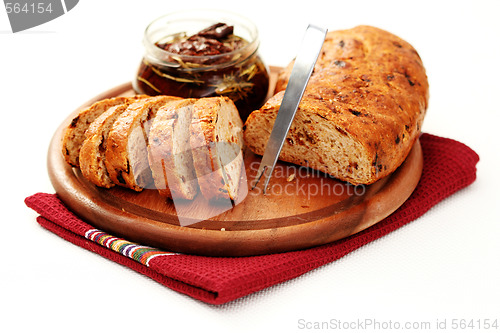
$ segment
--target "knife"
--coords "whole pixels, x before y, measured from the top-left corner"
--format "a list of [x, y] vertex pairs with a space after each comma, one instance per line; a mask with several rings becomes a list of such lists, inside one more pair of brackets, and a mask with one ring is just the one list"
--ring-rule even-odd
[[256, 187], [260, 180], [264, 177], [264, 186], [263, 193], [265, 193], [277, 161], [297, 110], [300, 101], [302, 97], [319, 55], [328, 29], [309, 24], [307, 28], [293, 66], [291, 74], [273, 127], [253, 185], [252, 190]]

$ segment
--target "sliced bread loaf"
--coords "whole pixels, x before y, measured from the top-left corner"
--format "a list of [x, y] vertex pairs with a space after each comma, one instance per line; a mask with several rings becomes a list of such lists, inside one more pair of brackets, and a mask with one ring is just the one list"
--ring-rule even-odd
[[198, 191], [198, 184], [196, 177], [193, 161], [190, 143], [190, 126], [192, 118], [192, 109], [195, 99], [187, 99], [171, 102], [159, 109], [151, 127], [149, 137], [149, 161], [156, 188], [157, 188], [160, 194], [171, 198], [192, 200], [196, 195]]
[[192, 114], [193, 118], [190, 129], [191, 135], [190, 142], [192, 150], [194, 166], [198, 180], [200, 189], [204, 197], [210, 200], [228, 199], [236, 201], [241, 181], [243, 162], [242, 148], [243, 144], [242, 121], [234, 104], [229, 98], [223, 97], [201, 98], [193, 105]]
[[151, 124], [151, 120], [155, 117], [157, 110], [168, 102], [179, 99], [178, 97], [166, 96], [157, 96], [144, 99], [132, 104], [116, 119], [109, 133], [105, 155], [105, 164], [110, 178], [114, 183], [137, 191], [141, 191], [145, 187], [153, 182], [149, 166], [147, 148], [149, 131]]

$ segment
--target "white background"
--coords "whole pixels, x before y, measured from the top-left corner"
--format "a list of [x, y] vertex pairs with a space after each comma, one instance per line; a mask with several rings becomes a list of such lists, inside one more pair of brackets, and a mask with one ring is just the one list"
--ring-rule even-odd
[[[1, 153], [2, 196], [0, 286], [0, 332], [140, 331], [212, 331], [289, 332], [300, 331], [299, 319], [308, 322], [338, 320], [345, 321], [371, 319], [381, 322], [430, 322], [434, 330], [437, 320], [446, 320], [449, 332], [452, 319], [500, 319], [500, 247], [499, 180], [500, 12], [500, 1], [295, 1], [152, 1], [110, 1], [82, 0], [71, 12], [55, 20], [22, 33], [12, 34], [5, 10], [0, 6], [0, 39]], [[285, 66], [296, 52], [296, 45], [308, 23], [322, 25], [332, 30], [348, 28], [361, 24], [373, 25], [390, 31], [409, 41], [418, 51], [427, 69], [432, 99], [422, 131], [463, 141], [479, 153], [478, 178], [473, 185], [440, 203], [418, 220], [334, 262], [295, 279], [222, 306], [210, 306], [166, 288], [144, 276], [64, 241], [35, 223], [36, 213], [25, 207], [23, 198], [36, 192], [54, 192], [46, 172], [46, 153], [52, 134], [67, 115], [93, 96], [132, 79], [143, 52], [142, 33], [147, 24], [156, 17], [174, 10], [196, 7], [215, 7], [239, 12], [255, 22], [261, 34], [261, 54], [269, 65]]]

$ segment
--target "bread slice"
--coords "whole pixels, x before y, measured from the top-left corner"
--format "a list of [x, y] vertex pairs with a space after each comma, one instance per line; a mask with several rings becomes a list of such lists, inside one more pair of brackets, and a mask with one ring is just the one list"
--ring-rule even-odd
[[149, 141], [149, 161], [156, 187], [161, 195], [176, 199], [183, 199], [192, 200], [198, 192], [198, 184], [194, 167], [190, 143], [190, 128], [192, 117], [192, 110], [193, 106], [196, 101], [194, 98], [171, 102], [159, 109], [154, 120], [150, 130]]
[[236, 201], [241, 181], [243, 162], [242, 148], [243, 144], [242, 122], [234, 103], [228, 98], [224, 97], [200, 98], [193, 106], [193, 118], [190, 129], [191, 133], [190, 141], [193, 155], [193, 161], [201, 192], [207, 200], [219, 200], [223, 199]]
[[66, 129], [62, 141], [62, 152], [65, 159], [68, 163], [74, 167], [79, 167], [79, 155], [81, 146], [85, 139], [85, 132], [93, 121], [111, 107], [129, 102], [129, 101], [144, 98], [145, 94], [132, 97], [118, 97], [106, 99], [96, 102], [83, 110], [73, 119]]
[[141, 191], [145, 187], [152, 183], [152, 178], [147, 155], [148, 138], [151, 121], [155, 116], [158, 109], [162, 106], [169, 102], [180, 98], [169, 96], [157, 96], [144, 99], [132, 104], [116, 119], [109, 133], [105, 155], [105, 163], [109, 176], [114, 183], [137, 191]]
[[[388, 32], [370, 26], [361, 26], [348, 30], [328, 32], [323, 48], [279, 157], [281, 160], [316, 169], [353, 184], [370, 184], [392, 173], [405, 159], [419, 135], [427, 107], [429, 94], [426, 73], [419, 55], [410, 44]], [[263, 154], [283, 97], [283, 92], [279, 92], [260, 109], [251, 114], [245, 124], [245, 143], [256, 154]], [[286, 88], [290, 66], [278, 83], [279, 90]]]
[[83, 176], [94, 184], [101, 187], [109, 188], [115, 185], [109, 176], [105, 163], [105, 154], [107, 143], [107, 139], [112, 126], [115, 121], [129, 106], [130, 102], [125, 103], [110, 108], [91, 123], [85, 134], [86, 138], [81, 147], [79, 157], [80, 170]]

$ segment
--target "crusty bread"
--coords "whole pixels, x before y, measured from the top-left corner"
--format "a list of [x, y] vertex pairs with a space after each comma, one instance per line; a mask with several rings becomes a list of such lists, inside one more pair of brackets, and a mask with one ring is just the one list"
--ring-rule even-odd
[[198, 184], [196, 177], [191, 150], [190, 141], [190, 126], [192, 119], [192, 109], [195, 99], [187, 99], [171, 102], [159, 109], [151, 127], [149, 137], [149, 161], [156, 187], [161, 195], [176, 199], [183, 199], [192, 200], [196, 195], [198, 191]]
[[[236, 201], [241, 182], [243, 163], [242, 149], [243, 145], [242, 121], [234, 104], [229, 98], [184, 99], [168, 96], [124, 99], [109, 107], [93, 120], [85, 131], [85, 139], [79, 149], [79, 165], [83, 176], [96, 185], [107, 188], [118, 185], [139, 191], [153, 183], [161, 195], [176, 199], [194, 200], [199, 189], [207, 200], [218, 200], [223, 199]], [[106, 103], [99, 103], [103, 110]]]
[[94, 184], [101, 187], [109, 188], [115, 185], [110, 178], [105, 165], [105, 152], [107, 144], [107, 138], [112, 126], [115, 121], [127, 108], [130, 104], [130, 102], [126, 102], [126, 103], [111, 107], [91, 123], [85, 134], [86, 138], [81, 147], [79, 157], [80, 168], [82, 175]]
[[[354, 184], [370, 184], [392, 173], [405, 159], [419, 135], [428, 102], [428, 83], [424, 67], [418, 54], [410, 44], [388, 32], [370, 26], [361, 26], [348, 30], [329, 32], [318, 60], [280, 155], [281, 160], [313, 168]], [[245, 142], [255, 154], [263, 154], [283, 96], [282, 90], [274, 96], [260, 109], [251, 114], [245, 124]], [[277, 86], [278, 90], [285, 89], [291, 69], [291, 64], [280, 76]]]
[[243, 145], [242, 122], [237, 109], [232, 101], [225, 97], [201, 98], [194, 104], [192, 112], [191, 135], [190, 141], [193, 155], [193, 161], [201, 193], [209, 200], [231, 200], [236, 201], [241, 179], [243, 163], [242, 149]]
[[132, 100], [140, 99], [145, 97], [145, 94], [132, 97], [118, 97], [101, 100], [96, 102], [83, 110], [74, 118], [66, 129], [62, 141], [62, 152], [66, 161], [71, 165], [75, 167], [79, 167], [79, 155], [81, 146], [85, 139], [85, 133], [91, 123], [109, 108], [118, 105], [123, 104]]
[[155, 116], [158, 109], [162, 106], [171, 101], [179, 99], [178, 97], [166, 96], [157, 96], [140, 100], [130, 105], [115, 121], [109, 133], [105, 155], [105, 163], [109, 176], [114, 183], [137, 191], [141, 191], [145, 187], [152, 183], [152, 178], [148, 160], [147, 151], [149, 129], [151, 125], [151, 121]]

